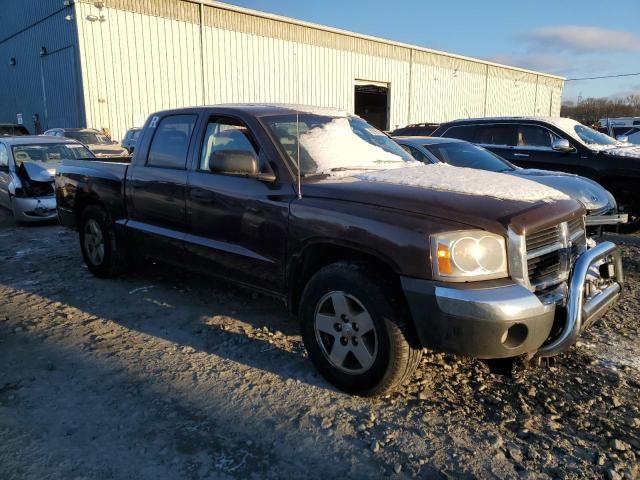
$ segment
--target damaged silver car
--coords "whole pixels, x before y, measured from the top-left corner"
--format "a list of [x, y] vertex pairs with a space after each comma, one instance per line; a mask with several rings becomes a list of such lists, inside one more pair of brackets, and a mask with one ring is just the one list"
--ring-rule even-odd
[[95, 155], [79, 142], [70, 139], [50, 138], [39, 136], [21, 136], [0, 138], [0, 206], [7, 208], [12, 211], [17, 222], [31, 222], [51, 220], [56, 218], [56, 202], [53, 185], [53, 178], [57, 168], [62, 160], [95, 158]]

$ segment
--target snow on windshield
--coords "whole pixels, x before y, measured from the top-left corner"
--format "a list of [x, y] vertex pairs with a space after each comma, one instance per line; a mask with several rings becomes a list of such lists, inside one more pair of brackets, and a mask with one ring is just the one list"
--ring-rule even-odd
[[530, 203], [539, 201], [550, 202], [556, 200], [567, 200], [571, 197], [559, 191], [536, 182], [510, 175], [493, 172], [453, 166], [441, 163], [400, 169], [362, 173], [356, 176], [362, 180], [411, 186], [470, 195], [490, 197], [503, 200], [516, 200]]
[[303, 113], [299, 115], [274, 116], [265, 118], [267, 124], [295, 169], [298, 162], [298, 137], [301, 173], [306, 176], [319, 174], [341, 176], [360, 170], [374, 170], [404, 167], [419, 164], [391, 139], [358, 117], [348, 116], [332, 116]]
[[619, 145], [619, 142], [605, 134], [596, 131], [570, 118], [553, 118], [548, 120], [576, 140], [594, 150], [600, 150], [614, 147]]
[[[357, 169], [366, 168], [393, 168], [404, 165], [406, 160], [399, 154], [394, 154], [371, 142], [364, 139], [354, 131], [348, 118], [334, 118], [329, 122], [313, 128], [300, 135], [300, 144], [308, 153], [317, 165], [316, 173], [329, 173], [333, 171], [353, 168]], [[369, 126], [368, 132], [369, 136], [384, 135]]]

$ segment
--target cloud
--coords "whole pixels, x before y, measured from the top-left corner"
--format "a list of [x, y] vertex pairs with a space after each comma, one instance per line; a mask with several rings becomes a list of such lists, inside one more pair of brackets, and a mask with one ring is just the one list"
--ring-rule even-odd
[[497, 55], [487, 58], [487, 60], [496, 63], [515, 66], [527, 69], [551, 73], [565, 74], [569, 65], [566, 59], [554, 54], [538, 53], [525, 53], [521, 54], [507, 54]]
[[536, 50], [555, 51], [561, 50], [578, 54], [590, 54], [595, 52], [624, 53], [635, 53], [640, 52], [640, 36], [632, 33], [619, 30], [614, 30], [595, 27], [566, 25], [562, 26], [552, 26], [535, 29], [518, 36]]
[[619, 90], [609, 95], [609, 98], [614, 99], [621, 98], [625, 98], [629, 96], [636, 95], [640, 96], [640, 84], [632, 85], [627, 88], [623, 90]]

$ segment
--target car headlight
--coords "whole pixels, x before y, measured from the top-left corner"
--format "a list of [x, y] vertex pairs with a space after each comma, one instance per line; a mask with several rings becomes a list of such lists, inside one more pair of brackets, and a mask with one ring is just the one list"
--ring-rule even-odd
[[505, 241], [502, 236], [479, 230], [469, 230], [443, 233], [431, 236], [431, 254], [434, 277], [439, 280], [457, 282], [484, 280], [508, 277], [507, 257]]

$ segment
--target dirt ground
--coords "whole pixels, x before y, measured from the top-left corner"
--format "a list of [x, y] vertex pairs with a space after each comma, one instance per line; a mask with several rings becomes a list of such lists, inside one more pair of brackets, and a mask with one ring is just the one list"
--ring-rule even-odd
[[350, 397], [335, 390], [317, 375], [304, 353], [296, 323], [279, 302], [217, 281], [155, 264], [113, 280], [94, 279], [82, 263], [76, 233], [56, 225], [16, 227], [11, 216], [0, 212], [0, 479], [140, 479], [393, 477], [452, 478], [638, 478], [640, 451], [640, 236], [616, 237], [622, 244], [628, 280], [622, 301], [569, 352], [542, 366], [492, 364], [440, 354], [427, 354], [413, 382], [394, 395], [375, 400]]

